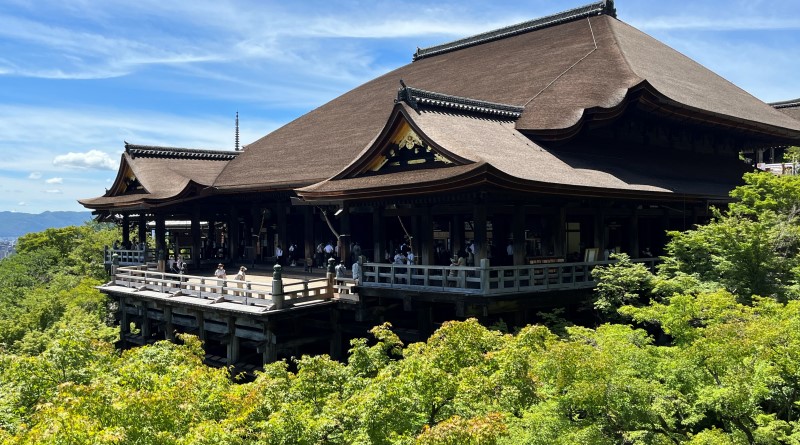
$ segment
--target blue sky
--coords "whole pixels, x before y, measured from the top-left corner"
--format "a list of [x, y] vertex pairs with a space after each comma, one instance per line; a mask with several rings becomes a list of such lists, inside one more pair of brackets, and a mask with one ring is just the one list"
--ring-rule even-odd
[[[234, 114], [239, 111], [242, 143], [248, 143], [362, 83], [408, 62], [416, 49], [564, 10], [587, 3], [545, 0], [412, 2], [352, 1], [247, 1], [197, 0], [180, 2], [159, 0], [0, 0], [0, 210], [38, 213], [48, 210], [84, 210], [75, 200], [102, 195], [115, 176], [124, 141], [137, 144], [220, 149], [234, 149]], [[800, 11], [797, 0], [756, 0], [673, 2], [658, 0], [617, 0], [618, 17], [694, 59], [766, 102], [800, 98]]]

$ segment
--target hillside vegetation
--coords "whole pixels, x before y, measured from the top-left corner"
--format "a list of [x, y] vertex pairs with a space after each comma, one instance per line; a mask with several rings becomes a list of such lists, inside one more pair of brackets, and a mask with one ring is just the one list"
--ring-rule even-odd
[[599, 323], [592, 327], [575, 326], [550, 314], [549, 326], [529, 326], [512, 333], [489, 329], [472, 320], [446, 323], [425, 342], [403, 345], [387, 324], [373, 328], [370, 338], [353, 341], [347, 362], [340, 363], [323, 356], [306, 356], [270, 365], [251, 382], [241, 383], [226, 370], [204, 367], [202, 347], [197, 338], [183, 335], [181, 345], [164, 342], [120, 352], [113, 347], [119, 329], [107, 326], [107, 301], [92, 287], [104, 280], [99, 247], [118, 237], [116, 230], [85, 225], [21, 238], [20, 253], [0, 264], [0, 444], [649, 444], [800, 444], [800, 332], [798, 207], [800, 180], [753, 173], [733, 195], [738, 201], [708, 224], [687, 232], [673, 233], [660, 271], [654, 275], [621, 256], [615, 265], [595, 271], [601, 281], [592, 304]]
[[59, 228], [77, 225], [81, 225], [91, 220], [92, 216], [90, 212], [71, 212], [65, 211], [45, 212], [38, 214], [2, 211], [0, 214], [0, 237], [18, 237], [29, 233], [42, 231], [48, 228]]

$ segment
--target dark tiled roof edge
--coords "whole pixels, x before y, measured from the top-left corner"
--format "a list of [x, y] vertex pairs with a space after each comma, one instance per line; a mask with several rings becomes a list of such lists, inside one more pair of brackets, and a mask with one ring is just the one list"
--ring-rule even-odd
[[414, 88], [406, 86], [401, 81], [402, 87], [398, 90], [396, 102], [404, 102], [418, 111], [419, 105], [453, 109], [466, 112], [491, 115], [514, 119], [519, 118], [524, 110], [525, 107], [484, 101], [463, 97], [443, 94]]
[[126, 152], [135, 158], [136, 157], [193, 159], [202, 160], [223, 160], [227, 161], [235, 158], [242, 152], [238, 151], [211, 150], [184, 148], [139, 145], [129, 144], [126, 141], [125, 146]]
[[559, 13], [509, 26], [446, 43], [425, 48], [418, 48], [413, 57], [414, 61], [425, 58], [509, 37], [556, 25], [567, 22], [598, 15], [609, 15], [616, 18], [616, 11], [612, 0], [604, 0]]
[[800, 107], [800, 98], [796, 99], [770, 103], [768, 104], [777, 109], [787, 108], [791, 108]]

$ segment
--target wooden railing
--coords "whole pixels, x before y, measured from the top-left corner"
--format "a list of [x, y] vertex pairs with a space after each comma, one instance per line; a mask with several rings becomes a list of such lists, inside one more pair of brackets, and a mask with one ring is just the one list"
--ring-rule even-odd
[[105, 264], [110, 265], [113, 263], [113, 255], [117, 253], [120, 266], [133, 266], [147, 264], [145, 263], [155, 261], [155, 255], [152, 250], [142, 249], [122, 249], [104, 248], [104, 260]]
[[[391, 288], [435, 292], [483, 295], [493, 295], [536, 292], [565, 289], [582, 289], [594, 287], [596, 283], [590, 273], [595, 267], [610, 264], [615, 261], [564, 263], [552, 263], [516, 266], [489, 267], [488, 261], [483, 260], [481, 266], [475, 267], [405, 265], [378, 263], [364, 263], [362, 267], [362, 279], [361, 286], [365, 288]], [[654, 258], [632, 260], [644, 263], [652, 270], [656, 262]]]
[[189, 297], [212, 300], [212, 304], [228, 302], [251, 306], [263, 307], [264, 311], [283, 308], [306, 302], [328, 300], [334, 296], [333, 290], [326, 278], [289, 283], [280, 282], [283, 291], [279, 293], [273, 293], [273, 283], [226, 279], [151, 271], [146, 270], [146, 266], [119, 267], [114, 275], [113, 285], [132, 288], [139, 292], [147, 290], [167, 294], [171, 297]]

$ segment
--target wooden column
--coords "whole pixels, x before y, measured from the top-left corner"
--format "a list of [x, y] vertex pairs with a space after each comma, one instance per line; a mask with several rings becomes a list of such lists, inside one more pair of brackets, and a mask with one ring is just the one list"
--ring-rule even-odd
[[268, 364], [277, 361], [277, 339], [274, 333], [274, 326], [272, 322], [266, 322], [264, 328], [265, 340], [262, 352], [262, 360], [264, 364]]
[[310, 258], [312, 262], [311, 264], [305, 264], [307, 268], [313, 268], [313, 261], [315, 256], [314, 229], [314, 207], [308, 206], [303, 207], [304, 223], [304, 257], [303, 259], [304, 263]]
[[[287, 223], [287, 211], [289, 208], [285, 202], [279, 201], [276, 203], [277, 221], [278, 243], [280, 244], [283, 251], [284, 259], [288, 256]], [[276, 246], [271, 246], [272, 250], [270, 254], [273, 255]]]
[[227, 324], [227, 339], [228, 337], [227, 351], [226, 364], [229, 366], [233, 365], [239, 361], [240, 355], [240, 344], [239, 339], [236, 335], [235, 317], [228, 317]]
[[175, 340], [173, 320], [172, 312], [172, 308], [169, 306], [165, 306], [163, 312], [165, 327], [165, 339], [171, 341]]
[[192, 254], [191, 263], [196, 268], [200, 267], [201, 251], [201, 232], [199, 211], [192, 211], [191, 227], [192, 249]]
[[633, 210], [633, 214], [630, 218], [629, 241], [630, 251], [628, 252], [631, 258], [638, 258], [642, 255], [639, 246], [639, 219], [636, 210]]
[[143, 341], [143, 345], [146, 345], [148, 340], [151, 335], [150, 323], [148, 317], [147, 302], [142, 300], [140, 308], [141, 313], [140, 318], [141, 322], [140, 329]]
[[140, 213], [138, 221], [138, 243], [146, 242], [147, 236], [147, 221], [145, 213]]
[[250, 237], [250, 241], [252, 248], [253, 256], [253, 260], [258, 259], [263, 260], [262, 254], [261, 237], [260, 231], [262, 227], [262, 209], [259, 207], [253, 207], [251, 210], [252, 232]]
[[342, 343], [342, 331], [340, 323], [340, 311], [337, 309], [332, 309], [330, 313], [330, 318], [332, 334], [330, 341], [330, 357], [335, 360], [340, 360], [343, 358]]
[[228, 218], [228, 258], [234, 262], [238, 260], [238, 256], [240, 237], [239, 229], [238, 210], [235, 206], [230, 206]]
[[155, 218], [155, 234], [156, 238], [155, 242], [156, 250], [156, 260], [159, 264], [159, 268], [163, 273], [163, 263], [166, 259], [168, 254], [167, 250], [166, 239], [165, 217], [161, 214], [157, 214]]
[[420, 336], [419, 341], [425, 341], [433, 332], [433, 309], [430, 303], [417, 302], [416, 307], [419, 335]]
[[[513, 261], [513, 265], [521, 265], [525, 263], [526, 251], [524, 228], [525, 224], [525, 208], [521, 205], [516, 205], [512, 220], [513, 250], [514, 250]], [[502, 251], [505, 255], [505, 246]]]
[[130, 246], [130, 223], [128, 214], [122, 214], [122, 242], [124, 246]]
[[195, 317], [197, 324], [197, 331], [198, 337], [202, 342], [206, 342], [206, 335], [204, 323], [204, 315], [202, 311], [195, 311]]
[[464, 222], [462, 214], [456, 214], [452, 216], [451, 235], [451, 244], [452, 254], [455, 255], [461, 250], [465, 249], [464, 230]]
[[558, 257], [564, 257], [566, 248], [566, 207], [561, 206], [554, 218], [554, 228], [553, 232], [555, 237], [554, 242], [554, 254]]
[[126, 336], [130, 331], [130, 323], [128, 318], [127, 307], [127, 302], [125, 297], [121, 296], [119, 298], [120, 322], [120, 341], [123, 348], [125, 347], [126, 343]]
[[383, 207], [376, 206], [372, 208], [373, 222], [373, 226], [374, 246], [373, 261], [378, 262], [384, 262], [385, 244], [385, 229], [383, 213]]
[[342, 203], [342, 212], [339, 216], [340, 222], [340, 240], [338, 240], [340, 249], [339, 254], [342, 262], [349, 268], [350, 264], [350, 244], [352, 241], [350, 219], [350, 210], [347, 203]]
[[218, 245], [218, 241], [216, 231], [216, 222], [213, 216], [208, 220], [208, 232], [206, 242], [206, 251], [210, 252], [209, 259], [216, 258], [217, 253], [216, 248]]
[[435, 262], [435, 249], [433, 231], [433, 225], [430, 205], [424, 208], [424, 212], [419, 218], [419, 223], [416, 231], [419, 237], [415, 253], [417, 260], [417, 264], [426, 265], [433, 265]]
[[484, 203], [474, 205], [473, 212], [474, 236], [476, 245], [475, 260], [475, 266], [479, 264], [480, 259], [486, 259], [488, 255], [487, 224], [487, 209]]
[[599, 254], [598, 259], [604, 259], [602, 255], [607, 246], [606, 245], [607, 243], [605, 233], [605, 213], [604, 209], [598, 209], [594, 216], [594, 238], [593, 243], [595, 248], [599, 248]]

